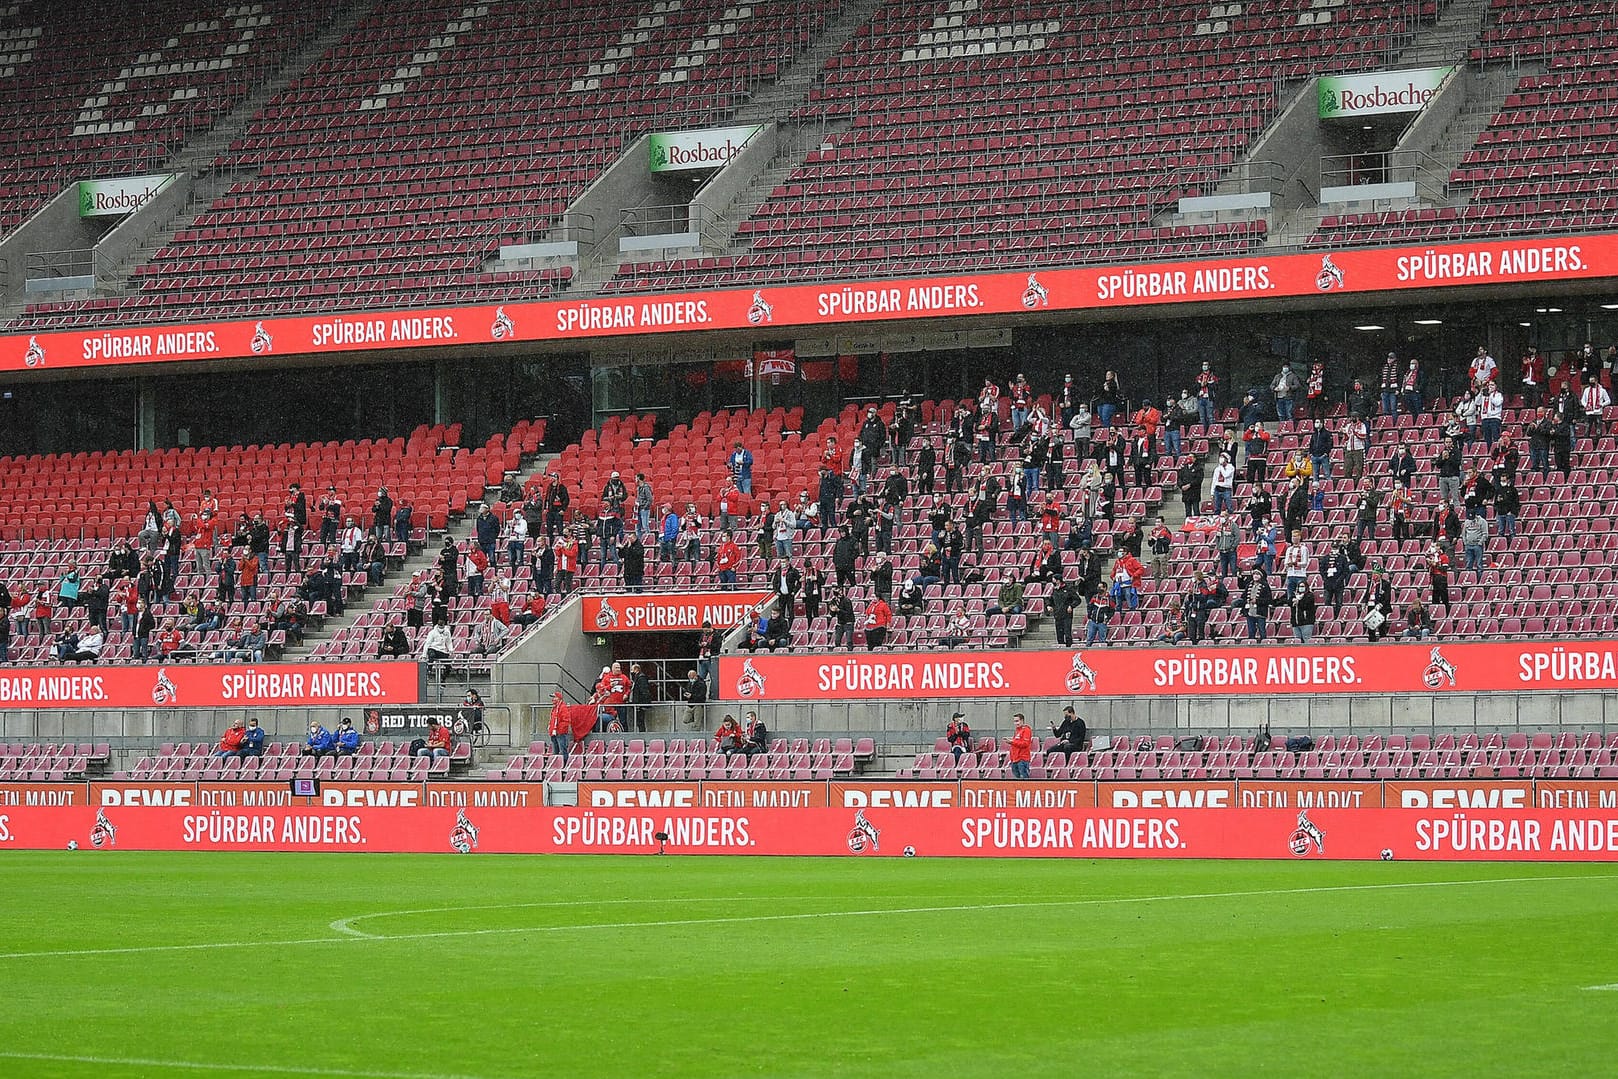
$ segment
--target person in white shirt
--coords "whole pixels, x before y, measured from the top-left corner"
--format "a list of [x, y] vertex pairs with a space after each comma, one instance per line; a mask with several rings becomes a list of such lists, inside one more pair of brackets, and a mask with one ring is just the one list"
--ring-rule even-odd
[[354, 572], [359, 567], [359, 550], [365, 539], [365, 531], [359, 527], [353, 517], [348, 517], [341, 538], [341, 567], [344, 572]]
[[1369, 434], [1369, 427], [1363, 419], [1350, 416], [1344, 423], [1342, 430], [1344, 450], [1344, 462], [1345, 476], [1351, 480], [1358, 480], [1363, 473], [1365, 452]]
[[526, 546], [529, 534], [529, 527], [525, 516], [520, 512], [513, 512], [508, 523], [507, 540], [508, 563], [514, 570], [526, 563]]
[[1236, 468], [1231, 462], [1228, 454], [1221, 453], [1212, 475], [1213, 507], [1214, 513], [1229, 512], [1234, 510], [1233, 492]]
[[76, 663], [89, 662], [93, 663], [98, 661], [104, 646], [104, 637], [101, 631], [94, 625], [88, 625], [86, 633], [79, 638], [77, 649], [73, 654], [67, 657], [67, 661]]
[[455, 654], [453, 634], [447, 625], [434, 625], [428, 632], [423, 640], [421, 652], [422, 658], [429, 666], [440, 663], [439, 676], [441, 682], [449, 660], [453, 659]]
[[1601, 438], [1605, 409], [1612, 403], [1608, 389], [1598, 381], [1591, 381], [1581, 392], [1580, 400], [1588, 427], [1589, 437], [1593, 440]]
[[1504, 398], [1493, 379], [1486, 382], [1477, 399], [1479, 409], [1484, 441], [1491, 449], [1501, 440]]
[[1470, 362], [1468, 369], [1473, 387], [1481, 387], [1495, 378], [1497, 371], [1497, 364], [1485, 347], [1480, 345], [1474, 358]]
[[793, 541], [798, 525], [797, 515], [786, 501], [782, 500], [778, 504], [778, 510], [773, 519], [773, 536], [776, 555], [783, 559], [791, 559], [793, 555]]
[[1285, 587], [1288, 604], [1291, 602], [1297, 590], [1307, 585], [1307, 577], [1311, 554], [1308, 545], [1302, 541], [1300, 532], [1296, 530], [1291, 533], [1288, 546], [1282, 560], [1282, 564], [1285, 575]]

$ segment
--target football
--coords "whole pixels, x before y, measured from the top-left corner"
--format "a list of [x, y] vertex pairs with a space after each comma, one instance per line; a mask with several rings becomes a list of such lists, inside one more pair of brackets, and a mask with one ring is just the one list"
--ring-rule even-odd
[[70, 840], [67, 845], [67, 850], [77, 850], [79, 845], [76, 840]]
[[915, 857], [916, 854], [915, 847], [907, 845], [904, 848], [902, 853], [904, 857], [910, 858], [911, 857]]
[[1393, 860], [1394, 854], [1390, 848], [1384, 848], [1380, 853], [1381, 860], [1385, 861], [1389, 861]]

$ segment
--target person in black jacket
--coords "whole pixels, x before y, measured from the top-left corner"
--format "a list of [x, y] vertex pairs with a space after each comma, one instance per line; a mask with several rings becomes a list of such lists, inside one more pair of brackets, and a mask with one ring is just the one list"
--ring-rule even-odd
[[1520, 494], [1510, 474], [1506, 474], [1501, 477], [1494, 493], [1494, 507], [1496, 520], [1500, 529], [1499, 535], [1502, 540], [1508, 540], [1516, 536], [1516, 519], [1521, 510]]
[[624, 584], [632, 592], [642, 592], [645, 569], [645, 547], [635, 530], [629, 529], [618, 542], [618, 550]]
[[688, 676], [682, 687], [681, 700], [685, 705], [684, 725], [689, 728], [705, 729], [705, 719], [705, 707], [708, 697], [708, 683], [699, 673], [697, 669], [693, 668], [688, 671]]
[[855, 568], [855, 542], [853, 536], [846, 532], [839, 532], [833, 544], [832, 561], [838, 589], [847, 588], [852, 579]]
[[1250, 572], [1235, 603], [1246, 617], [1247, 635], [1249, 640], [1267, 640], [1267, 623], [1273, 598], [1273, 594], [1265, 573], [1261, 568], [1254, 567]]
[[652, 689], [649, 679], [640, 663], [632, 663], [629, 674], [630, 684], [624, 727], [625, 730], [646, 731], [646, 712], [652, 700]]
[[855, 614], [851, 599], [846, 591], [839, 589], [831, 595], [830, 607], [835, 624], [833, 642], [833, 648], [847, 648], [852, 649], [855, 624]]
[[1317, 608], [1315, 598], [1311, 588], [1306, 584], [1296, 591], [1291, 602], [1291, 624], [1294, 638], [1302, 644], [1307, 644], [1313, 639], [1317, 618]]
[[892, 563], [884, 552], [878, 552], [869, 571], [872, 587], [876, 596], [886, 601], [891, 600], [893, 584], [894, 568]]
[[1366, 608], [1366, 627], [1368, 638], [1372, 643], [1378, 641], [1389, 634], [1391, 617], [1393, 612], [1391, 586], [1379, 570], [1373, 570], [1367, 588], [1362, 605]]
[[1077, 715], [1074, 707], [1070, 705], [1063, 708], [1062, 723], [1052, 725], [1052, 733], [1058, 740], [1052, 751], [1067, 754], [1083, 752], [1088, 744], [1087, 723]]
[[812, 622], [819, 617], [821, 605], [826, 585], [825, 575], [818, 561], [810, 563], [809, 572], [802, 574], [802, 600], [806, 619]]

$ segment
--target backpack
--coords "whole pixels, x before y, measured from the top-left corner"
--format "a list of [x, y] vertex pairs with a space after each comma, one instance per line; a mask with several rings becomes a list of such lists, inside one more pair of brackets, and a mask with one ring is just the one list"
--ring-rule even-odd
[[1302, 735], [1298, 736], [1290, 736], [1286, 739], [1285, 746], [1288, 751], [1294, 753], [1311, 752], [1314, 747], [1314, 741], [1311, 736]]
[[1254, 742], [1253, 753], [1261, 753], [1269, 751], [1272, 742], [1272, 738], [1268, 723], [1266, 723], [1259, 730]]

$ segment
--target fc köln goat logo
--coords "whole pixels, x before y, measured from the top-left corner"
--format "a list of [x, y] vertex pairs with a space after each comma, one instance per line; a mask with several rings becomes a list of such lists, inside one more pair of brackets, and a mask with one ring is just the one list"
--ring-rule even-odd
[[1343, 270], [1336, 265], [1329, 254], [1323, 256], [1321, 269], [1317, 275], [1316, 282], [1317, 289], [1324, 292], [1342, 288], [1346, 285], [1346, 276]]
[[91, 830], [89, 838], [92, 846], [98, 848], [114, 846], [116, 841], [116, 828], [105, 815], [104, 810], [98, 810], [95, 822]]
[[45, 361], [45, 350], [38, 342], [36, 337], [30, 336], [24, 359], [27, 367], [31, 368], [43, 365]]
[[862, 854], [868, 851], [875, 852], [879, 850], [879, 831], [865, 816], [862, 809], [857, 811], [853, 827], [847, 837], [847, 846], [852, 854]]
[[751, 659], [746, 659], [744, 663], [743, 671], [738, 679], [737, 688], [738, 695], [744, 698], [763, 697], [765, 689], [765, 677], [755, 668]]
[[155, 705], [165, 706], [177, 703], [178, 698], [177, 687], [166, 674], [166, 668], [160, 667], [152, 691], [152, 699]]
[[1323, 854], [1324, 831], [1308, 819], [1307, 811], [1300, 811], [1297, 818], [1297, 824], [1288, 839], [1288, 848], [1295, 857], [1306, 857], [1313, 849], [1314, 853]]
[[1026, 286], [1021, 296], [1022, 305], [1026, 308], [1030, 309], [1047, 306], [1049, 302], [1049, 293], [1046, 287], [1037, 280], [1037, 275], [1032, 273], [1028, 277]]
[[601, 602], [595, 618], [595, 624], [598, 629], [607, 629], [616, 627], [620, 621], [618, 613], [609, 600], [604, 598]]
[[1071, 668], [1066, 677], [1066, 686], [1069, 692], [1076, 693], [1080, 692], [1086, 687], [1092, 692], [1096, 691], [1096, 675], [1094, 671], [1084, 660], [1081, 651], [1073, 654]]
[[455, 824], [450, 834], [449, 841], [452, 849], [461, 854], [469, 853], [478, 846], [479, 836], [479, 830], [467, 817], [463, 809], [458, 811]]
[[765, 300], [762, 292], [756, 290], [754, 294], [746, 315], [748, 322], [753, 325], [760, 325], [766, 323], [773, 322], [773, 306]]
[[491, 330], [491, 336], [493, 340], [498, 341], [503, 340], [514, 335], [515, 327], [513, 320], [505, 313], [503, 306], [497, 307]]
[[1457, 684], [1457, 668], [1442, 655], [1440, 647], [1435, 646], [1431, 649], [1430, 660], [1423, 673], [1423, 684], [1430, 689], [1437, 689], [1447, 680], [1449, 687], [1454, 688]]
[[262, 321], [255, 322], [255, 329], [250, 344], [251, 351], [256, 355], [270, 353], [273, 349], [273, 342], [271, 336], [266, 330]]

